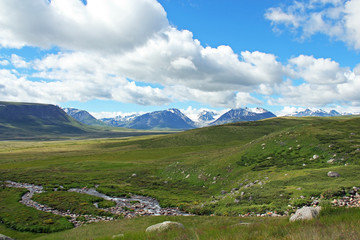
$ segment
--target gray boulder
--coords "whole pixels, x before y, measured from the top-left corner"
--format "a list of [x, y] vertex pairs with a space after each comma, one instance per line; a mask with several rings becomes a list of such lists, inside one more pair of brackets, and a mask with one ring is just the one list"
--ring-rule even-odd
[[13, 240], [13, 239], [9, 237], [2, 234], [0, 234], [0, 240]]
[[320, 206], [316, 207], [309, 207], [305, 206], [300, 209], [298, 209], [294, 215], [290, 217], [289, 221], [292, 222], [300, 220], [310, 220], [315, 218], [319, 215], [321, 208]]
[[336, 172], [329, 171], [327, 174], [328, 177], [341, 177], [339, 176], [341, 175]]
[[184, 229], [184, 225], [180, 223], [176, 222], [169, 221], [165, 221], [165, 222], [160, 223], [150, 226], [146, 229], [146, 232], [161, 232], [172, 229]]

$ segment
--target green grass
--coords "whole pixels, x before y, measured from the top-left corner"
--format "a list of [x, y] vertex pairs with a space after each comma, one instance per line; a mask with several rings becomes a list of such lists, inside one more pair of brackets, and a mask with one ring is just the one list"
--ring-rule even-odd
[[101, 209], [96, 208], [93, 203], [98, 203], [100, 207], [111, 207], [116, 205], [115, 202], [106, 200], [102, 198], [84, 194], [73, 192], [54, 191], [56, 192], [47, 192], [35, 195], [33, 198], [33, 200], [50, 207], [64, 212], [69, 211], [72, 213], [84, 215], [103, 216], [112, 216], [112, 214]]
[[[93, 187], [99, 184], [98, 191], [114, 196], [127, 196], [132, 193], [156, 197], [162, 206], [177, 206], [184, 210], [199, 214], [213, 214], [227, 216], [235, 216], [249, 212], [264, 213], [268, 211], [291, 212], [298, 206], [310, 203], [314, 197], [328, 199], [344, 194], [354, 186], [360, 186], [358, 178], [360, 170], [360, 117], [336, 117], [334, 118], [277, 118], [254, 122], [244, 122], [199, 129], [163, 136], [143, 136], [128, 138], [46, 142], [0, 142], [0, 181], [9, 180], [43, 185], [49, 192], [39, 195], [47, 204], [55, 200], [56, 207], [60, 205], [60, 194], [69, 194], [65, 192], [51, 192], [53, 188], [63, 186], [65, 190], [74, 187]], [[327, 171], [335, 171], [342, 175], [338, 178], [327, 178]], [[81, 200], [71, 196], [77, 209], [81, 210]], [[332, 165], [326, 161], [332, 158], [336, 160]], [[246, 187], [247, 184], [256, 182], [252, 187]], [[313, 160], [314, 155], [320, 156]]]
[[[41, 237], [38, 239], [113, 239], [113, 236], [123, 234], [123, 238], [118, 239], [190, 239], [208, 239], [212, 240], [227, 239], [299, 239], [357, 239], [360, 232], [360, 213], [359, 209], [325, 209], [321, 214], [320, 218], [307, 222], [302, 222], [290, 223], [287, 218], [251, 218], [195, 216], [187, 217], [167, 217], [163, 216], [155, 217], [145, 217], [126, 220], [124, 219], [113, 222], [93, 224], [70, 230]], [[157, 223], [170, 220], [180, 222], [185, 226], [185, 230], [172, 230], [162, 233], [145, 233], [145, 229], [149, 226]]]
[[7, 227], [11, 229], [24, 232], [46, 233], [60, 231], [74, 227], [66, 218], [54, 215], [49, 213], [38, 211], [33, 208], [28, 207], [18, 202], [23, 194], [27, 191], [23, 189], [16, 189], [0, 188], [0, 222]]

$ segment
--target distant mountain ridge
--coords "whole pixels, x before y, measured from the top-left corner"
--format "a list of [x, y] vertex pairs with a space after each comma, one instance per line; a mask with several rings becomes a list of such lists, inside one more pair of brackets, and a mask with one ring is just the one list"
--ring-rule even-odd
[[100, 120], [111, 126], [132, 128], [137, 129], [174, 129], [183, 130], [206, 126], [217, 125], [242, 121], [254, 121], [272, 117], [276, 117], [276, 115], [262, 108], [251, 109], [247, 108], [232, 109], [226, 113], [220, 116], [216, 112], [203, 110], [198, 116], [198, 121], [194, 121], [189, 118], [179, 110], [173, 108], [167, 110], [151, 112], [142, 115], [120, 116], [113, 118], [104, 118]]
[[157, 111], [140, 115], [136, 114], [125, 116], [118, 116], [114, 118], [105, 118], [99, 119], [110, 126], [122, 127], [145, 130], [154, 129], [173, 129], [182, 130], [191, 129], [196, 127], [193, 121], [183, 114], [180, 110], [172, 108], [167, 110]]
[[122, 116], [117, 116], [113, 118], [103, 118], [99, 120], [110, 126], [115, 127], [124, 127], [137, 117], [141, 115], [139, 114], [134, 114], [130, 115]]
[[243, 121], [255, 121], [264, 119], [269, 118], [276, 117], [276, 115], [269, 111], [265, 109], [261, 108], [252, 109], [246, 108], [240, 108], [236, 109], [232, 109], [224, 114], [215, 121], [210, 124], [211, 125], [218, 125]]
[[287, 115], [285, 116], [300, 117], [305, 117], [309, 116], [320, 117], [331, 117], [344, 115], [345, 114], [341, 114], [335, 110], [331, 110], [327, 112], [321, 109], [312, 110], [308, 108], [302, 111], [297, 111], [293, 113]]
[[126, 126], [130, 128], [141, 129], [177, 129], [182, 130], [195, 128], [196, 127], [193, 121], [177, 109], [167, 109], [169, 110], [157, 111], [153, 112], [144, 114], [136, 117]]
[[63, 108], [63, 109], [68, 115], [72, 117], [76, 120], [84, 124], [89, 125], [98, 126], [102, 126], [106, 125], [105, 123], [99, 120], [98, 120], [85, 110], [81, 110], [73, 108]]

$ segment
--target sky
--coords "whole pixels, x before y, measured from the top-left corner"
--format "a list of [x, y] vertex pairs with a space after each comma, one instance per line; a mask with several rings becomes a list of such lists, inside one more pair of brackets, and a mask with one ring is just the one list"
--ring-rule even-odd
[[141, 113], [179, 107], [185, 114], [194, 115], [204, 109], [210, 109], [221, 113], [231, 108], [250, 107], [261, 107], [280, 115], [307, 108], [335, 109], [341, 112], [360, 112], [360, 0], [250, 0], [44, 0], [0, 0], [0, 101], [34, 102], [55, 104], [64, 107], [72, 107], [89, 111], [98, 118], [137, 112]]

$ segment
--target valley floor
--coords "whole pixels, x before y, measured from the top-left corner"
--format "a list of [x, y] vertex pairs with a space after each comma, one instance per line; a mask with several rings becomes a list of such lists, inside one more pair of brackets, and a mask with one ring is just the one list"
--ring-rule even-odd
[[[145, 136], [111, 139], [52, 141], [0, 141], [0, 233], [19, 239], [110, 239], [114, 236], [123, 234], [125, 239], [344, 239], [356, 239], [359, 233], [359, 209], [329, 209], [324, 211], [318, 220], [290, 224], [287, 217], [240, 218], [244, 215], [265, 215], [269, 212], [288, 216], [300, 207], [318, 202], [325, 207], [335, 200], [348, 196], [345, 203], [350, 203], [360, 187], [359, 177], [360, 169], [360, 117], [331, 118], [277, 118], [254, 122], [244, 122], [193, 130], [167, 135]], [[114, 201], [79, 193], [80, 189], [95, 189], [99, 193], [119, 199], [138, 195], [155, 198], [162, 208], [176, 208], [189, 213], [206, 216], [164, 216], [127, 219], [102, 209], [116, 207]], [[66, 216], [56, 215], [25, 206], [19, 202], [28, 190], [20, 188], [7, 188], [5, 182], [9, 180], [43, 187], [44, 192], [34, 194], [33, 199], [40, 204], [76, 215], [76, 221], [86, 221], [85, 215], [95, 215], [118, 220], [110, 222], [94, 223], [75, 228]], [[144, 232], [147, 226], [166, 220], [179, 221], [185, 225], [185, 231], [171, 231], [162, 235], [152, 235]], [[129, 213], [135, 211], [129, 204], [120, 210]], [[79, 192], [68, 192], [76, 188]], [[138, 204], [134, 198], [132, 204]]]

